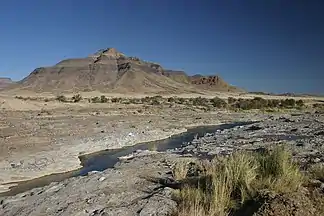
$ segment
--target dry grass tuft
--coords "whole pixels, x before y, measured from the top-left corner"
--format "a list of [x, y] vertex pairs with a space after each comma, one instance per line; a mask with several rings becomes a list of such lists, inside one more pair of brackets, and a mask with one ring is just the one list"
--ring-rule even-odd
[[175, 180], [181, 180], [186, 178], [189, 170], [189, 164], [191, 161], [192, 160], [183, 159], [185, 160], [181, 160], [175, 163], [172, 169], [172, 174]]
[[[188, 184], [175, 192], [175, 198], [179, 204], [178, 212], [174, 214], [180, 216], [186, 215], [189, 216], [199, 216], [212, 215], [223, 216], [228, 215], [247, 201], [252, 200], [257, 197], [258, 191], [266, 189], [280, 193], [284, 193], [296, 191], [301, 185], [304, 179], [298, 167], [294, 164], [288, 151], [282, 147], [277, 147], [271, 151], [261, 154], [254, 154], [243, 152], [238, 152], [226, 157], [218, 157], [209, 162], [204, 161], [199, 164], [203, 171], [203, 175], [199, 177], [198, 184]], [[183, 180], [187, 177], [188, 167], [187, 163], [181, 162], [175, 166], [174, 177], [177, 180]]]
[[309, 171], [310, 172], [310, 176], [314, 179], [318, 180], [322, 182], [324, 182], [324, 165], [322, 164], [316, 164], [312, 166]]
[[259, 187], [263, 189], [269, 189], [276, 192], [281, 193], [285, 193], [297, 191], [300, 187], [304, 181], [303, 175], [300, 171], [299, 167], [292, 161], [292, 156], [290, 152], [282, 146], [280, 146], [273, 149], [273, 151], [262, 154], [257, 155], [256, 158], [259, 164], [260, 181], [258, 181]]

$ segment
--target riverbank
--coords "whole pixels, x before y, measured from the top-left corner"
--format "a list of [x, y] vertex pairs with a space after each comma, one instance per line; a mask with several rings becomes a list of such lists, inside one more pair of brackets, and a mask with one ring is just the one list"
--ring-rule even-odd
[[[0, 144], [1, 151], [0, 156], [0, 191], [6, 191], [11, 186], [6, 183], [14, 183], [28, 180], [55, 173], [60, 173], [75, 170], [81, 167], [78, 156], [108, 149], [114, 149], [134, 145], [138, 143], [162, 139], [184, 132], [186, 128], [201, 125], [213, 125], [235, 121], [247, 121], [259, 119], [262, 115], [258, 114], [231, 113], [226, 111], [215, 111], [207, 112], [202, 110], [183, 107], [164, 107], [133, 105], [120, 105], [105, 107], [101, 105], [97, 107], [86, 107], [82, 104], [78, 106], [74, 104], [66, 109], [59, 108], [53, 109], [44, 107], [40, 110], [20, 111], [1, 110], [1, 118], [2, 138]], [[50, 108], [55, 106], [49, 104]]]
[[301, 114], [259, 115], [259, 122], [253, 124], [220, 130], [213, 133], [208, 133], [204, 136], [193, 140], [185, 145], [176, 149], [170, 150], [165, 153], [158, 153], [153, 151], [139, 152], [129, 159], [120, 161], [111, 169], [92, 173], [87, 176], [72, 177], [61, 182], [54, 182], [47, 186], [33, 189], [23, 193], [0, 199], [1, 206], [0, 213], [2, 215], [75, 215], [151, 215], [157, 212], [161, 215], [167, 215], [175, 209], [177, 205], [172, 198], [172, 189], [164, 187], [157, 183], [149, 181], [147, 177], [166, 178], [172, 178], [172, 166], [179, 160], [195, 160], [194, 156], [207, 154], [212, 157], [221, 154], [228, 154], [237, 150], [256, 150], [266, 148], [278, 144], [286, 144], [293, 151], [295, 159], [302, 164], [317, 164], [324, 163], [324, 151], [323, 147], [324, 141], [323, 131], [324, 115], [320, 114], [315, 114], [299, 113]]

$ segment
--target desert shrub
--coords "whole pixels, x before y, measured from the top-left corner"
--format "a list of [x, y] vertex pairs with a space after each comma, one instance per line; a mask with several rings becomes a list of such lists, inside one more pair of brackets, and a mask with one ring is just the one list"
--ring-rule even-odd
[[304, 107], [304, 105], [305, 105], [303, 100], [299, 99], [301, 100], [297, 100], [296, 102], [296, 106], [300, 107]]
[[141, 104], [142, 103], [140, 99], [138, 98], [130, 98], [129, 101], [131, 104]]
[[180, 180], [184, 185], [180, 190], [176, 190], [174, 195], [179, 207], [175, 215], [227, 215], [235, 209], [250, 200], [257, 199], [259, 191], [266, 189], [280, 193], [297, 191], [304, 180], [299, 168], [292, 162], [291, 155], [285, 148], [277, 147], [270, 151], [266, 151], [263, 153], [255, 153], [237, 152], [227, 157], [222, 156], [214, 158], [211, 162], [204, 162], [199, 164], [203, 171], [201, 175], [194, 179], [186, 177], [189, 169], [187, 165], [183, 163], [178, 165], [178, 172], [173, 172], [175, 180]]
[[237, 100], [236, 99], [232, 97], [228, 97], [228, 104], [234, 104]]
[[161, 103], [161, 101], [157, 98], [152, 98], [150, 104], [153, 105], [160, 105]]
[[101, 95], [100, 100], [101, 103], [107, 103], [108, 101], [108, 97], [107, 99], [105, 95]]
[[72, 101], [75, 103], [80, 102], [82, 100], [82, 96], [79, 94], [77, 94], [72, 97]]
[[271, 108], [278, 108], [280, 105], [280, 100], [275, 99], [272, 99], [268, 100], [268, 107]]
[[162, 104], [163, 100], [163, 97], [159, 95], [155, 96], [154, 96], [150, 98], [150, 104], [153, 105], [158, 105]]
[[97, 97], [92, 97], [91, 100], [92, 103], [100, 103], [101, 102], [100, 98], [96, 96]]
[[141, 98], [141, 102], [144, 104], [146, 104], [150, 103], [151, 99], [151, 98], [147, 96], [143, 98]]
[[[231, 99], [231, 103], [229, 103], [230, 107], [232, 108], [236, 108], [245, 110], [256, 109], [278, 108], [295, 108], [297, 104], [297, 102], [293, 99], [280, 100], [274, 99], [270, 99], [268, 100], [260, 97], [256, 97], [252, 99], [244, 99], [240, 98], [235, 101]], [[303, 102], [298, 102], [299, 105], [303, 104], [301, 103]]]
[[25, 98], [21, 96], [15, 96], [16, 100], [17, 99], [23, 100]]
[[135, 100], [137, 101], [135, 102], [146, 104], [153, 105], [157, 105], [162, 104], [163, 100], [164, 100], [162, 96], [157, 95], [157, 96], [150, 97], [148, 96], [145, 97], [140, 99], [140, 101]]
[[111, 101], [113, 103], [120, 103], [122, 100], [122, 98], [112, 98]]
[[170, 103], [175, 103], [176, 101], [177, 100], [173, 97], [170, 97], [166, 100]]
[[314, 109], [320, 110], [324, 110], [324, 103], [316, 103], [312, 105]]
[[158, 95], [154, 96], [150, 99], [162, 100], [164, 98], [162, 96]]
[[185, 98], [177, 98], [176, 101], [177, 104], [184, 104], [186, 100]]
[[253, 107], [251, 101], [252, 100], [246, 99], [242, 99], [240, 97], [236, 103], [232, 105], [232, 107], [242, 109], [244, 110], [253, 109]]
[[267, 100], [260, 97], [257, 97], [253, 98], [251, 102], [252, 102], [252, 108], [254, 109], [258, 109], [267, 108], [268, 106], [268, 102]]
[[297, 102], [293, 99], [288, 99], [288, 98], [284, 100], [281, 100], [281, 107], [286, 108], [291, 108], [295, 107], [296, 103]]
[[60, 102], [67, 102], [67, 98], [63, 95], [60, 95], [56, 97], [56, 100]]
[[220, 98], [216, 97], [215, 97], [210, 100], [210, 101], [214, 107], [219, 108], [225, 108], [227, 105], [226, 101]]
[[193, 98], [193, 105], [196, 106], [205, 106], [209, 104], [209, 102], [207, 98], [199, 97], [195, 97], [197, 98]]

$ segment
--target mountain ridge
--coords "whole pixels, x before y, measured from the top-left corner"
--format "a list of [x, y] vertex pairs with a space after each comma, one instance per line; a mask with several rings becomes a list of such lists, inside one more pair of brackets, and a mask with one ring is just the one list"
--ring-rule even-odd
[[228, 84], [220, 76], [205, 76], [201, 75], [189, 76], [184, 71], [180, 71], [165, 69], [159, 63], [145, 61], [137, 57], [129, 57], [113, 48], [106, 48], [98, 51], [84, 58], [77, 58], [65, 59], [50, 67], [40, 67], [31, 72], [27, 77], [17, 82], [17, 87], [38, 92], [47, 91], [89, 91], [98, 90], [102, 92], [121, 92], [125, 93], [129, 92], [152, 93], [179, 93], [209, 91], [240, 91], [239, 89]]
[[15, 83], [11, 78], [5, 77], [0, 77], [0, 89], [4, 89], [10, 86]]

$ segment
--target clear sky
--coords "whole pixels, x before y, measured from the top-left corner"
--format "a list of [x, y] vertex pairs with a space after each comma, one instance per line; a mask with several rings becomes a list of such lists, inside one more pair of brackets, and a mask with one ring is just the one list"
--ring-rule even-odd
[[87, 0], [2, 0], [0, 4], [0, 77], [10, 77], [15, 80], [22, 79], [37, 67], [53, 65], [65, 58], [84, 57], [102, 48], [113, 47], [127, 55], [134, 56], [160, 63], [164, 68], [185, 70], [189, 74], [218, 74], [230, 83], [252, 91], [324, 93], [324, 1], [318, 0], [204, 0]]

